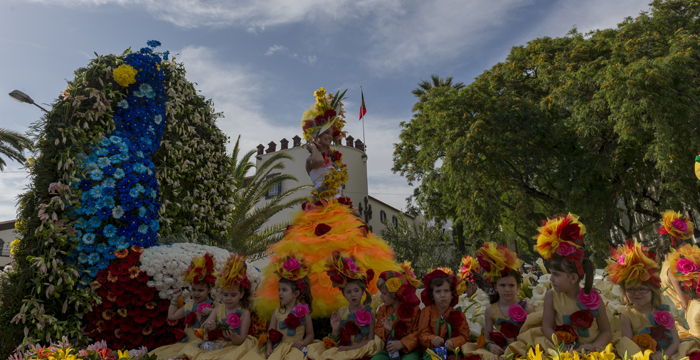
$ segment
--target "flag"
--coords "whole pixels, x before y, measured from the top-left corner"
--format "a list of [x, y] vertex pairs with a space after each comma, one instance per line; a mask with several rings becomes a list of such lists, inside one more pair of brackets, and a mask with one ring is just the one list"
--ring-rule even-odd
[[367, 111], [364, 100], [362, 89], [361, 90], [361, 106], [359, 114], [359, 120], [361, 120], [366, 113]]

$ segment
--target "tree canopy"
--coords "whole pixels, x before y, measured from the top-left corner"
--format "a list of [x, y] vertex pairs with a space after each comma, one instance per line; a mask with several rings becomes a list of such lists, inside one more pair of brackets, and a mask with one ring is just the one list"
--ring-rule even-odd
[[700, 185], [693, 173], [694, 156], [700, 148], [700, 65], [699, 61], [700, 1], [653, 1], [650, 12], [643, 12], [636, 18], [627, 18], [615, 28], [583, 34], [573, 30], [563, 38], [540, 38], [512, 49], [506, 60], [486, 71], [465, 88], [437, 87], [423, 95], [411, 120], [403, 123], [399, 143], [395, 145], [393, 170], [417, 185], [415, 197], [429, 215], [466, 219], [465, 233], [481, 240], [517, 240], [516, 246], [525, 246], [531, 251], [536, 228], [549, 216], [569, 212], [578, 214], [588, 229], [587, 241], [595, 252], [606, 253], [609, 245], [628, 238], [652, 234], [664, 209], [691, 211], [700, 207]]

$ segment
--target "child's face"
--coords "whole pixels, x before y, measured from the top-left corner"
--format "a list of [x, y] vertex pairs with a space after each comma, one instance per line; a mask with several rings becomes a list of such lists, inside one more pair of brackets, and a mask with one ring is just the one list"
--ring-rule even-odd
[[551, 274], [550, 280], [554, 291], [558, 292], [562, 292], [570, 290], [575, 287], [581, 287], [578, 284], [578, 276], [574, 274], [570, 274], [563, 271], [556, 270], [552, 269]]
[[651, 303], [652, 299], [652, 291], [646, 284], [640, 284], [625, 288], [625, 291], [628, 298], [634, 306], [639, 307], [647, 306]]
[[291, 304], [295, 302], [299, 295], [299, 291], [294, 292], [290, 284], [284, 283], [279, 283], [279, 295], [280, 305], [285, 306]]
[[197, 284], [191, 286], [191, 293], [193, 301], [196, 303], [204, 302], [208, 298], [210, 290], [209, 286], [205, 284]]
[[346, 286], [343, 290], [343, 296], [347, 299], [351, 306], [356, 307], [360, 306], [364, 292], [358, 284], [355, 283], [351, 283], [346, 285]]
[[506, 276], [508, 277], [503, 277], [497, 281], [495, 285], [495, 289], [498, 293], [500, 298], [507, 301], [512, 301], [515, 299], [518, 292], [520, 288], [513, 276]]
[[466, 287], [465, 294], [468, 296], [466, 297], [471, 297], [476, 293], [477, 289], [476, 285], [472, 282], [467, 280], [466, 283]]
[[440, 308], [444, 309], [448, 308], [452, 300], [452, 290], [449, 282], [445, 281], [442, 285], [438, 286], [434, 286], [432, 292], [434, 301], [436, 305]]
[[381, 289], [380, 290], [381, 294], [381, 298], [384, 304], [388, 306], [393, 306], [396, 302], [396, 301], [389, 291], [385, 288]]
[[244, 294], [245, 293], [240, 290], [240, 286], [237, 286], [232, 289], [224, 289], [222, 292], [222, 300], [224, 304], [227, 308], [234, 308], [238, 306], [240, 301]]

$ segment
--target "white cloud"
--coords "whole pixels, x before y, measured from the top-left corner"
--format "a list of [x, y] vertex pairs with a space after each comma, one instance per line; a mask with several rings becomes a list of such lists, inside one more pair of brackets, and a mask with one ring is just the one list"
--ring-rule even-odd
[[294, 52], [290, 51], [287, 47], [279, 45], [276, 45], [269, 47], [264, 56], [270, 56], [276, 53], [280, 53], [290, 57], [299, 61], [305, 63], [313, 65], [317, 59], [317, 55], [300, 55]]
[[[16, 217], [17, 208], [16, 207], [16, 197], [25, 191], [25, 188], [29, 185], [29, 181], [26, 170], [25, 170], [19, 166], [7, 166], [4, 171], [0, 172], [0, 189], [3, 189], [0, 193], [0, 221], [14, 220]], [[15, 165], [16, 163], [10, 164]]]

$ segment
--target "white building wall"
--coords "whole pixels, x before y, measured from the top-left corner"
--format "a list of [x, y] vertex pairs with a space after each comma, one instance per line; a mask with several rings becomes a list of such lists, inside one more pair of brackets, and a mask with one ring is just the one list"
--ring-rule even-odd
[[14, 226], [15, 220], [7, 221], [0, 222], [0, 243], [2, 243], [0, 254], [0, 270], [5, 266], [11, 263], [12, 259], [10, 257], [10, 243], [16, 239]]

